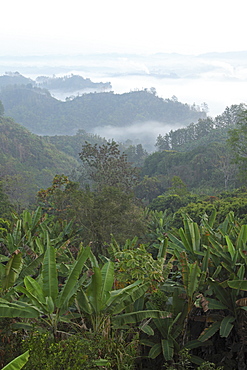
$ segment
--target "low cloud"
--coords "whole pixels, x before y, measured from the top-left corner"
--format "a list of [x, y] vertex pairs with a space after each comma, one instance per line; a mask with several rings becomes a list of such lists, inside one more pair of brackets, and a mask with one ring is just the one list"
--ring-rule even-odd
[[178, 129], [182, 124], [176, 125], [166, 124], [161, 122], [153, 121], [147, 121], [143, 122], [135, 123], [131, 125], [122, 127], [118, 127], [107, 125], [108, 126], [98, 127], [94, 128], [93, 133], [105, 138], [108, 140], [112, 139], [118, 142], [124, 143], [129, 140], [131, 141], [133, 145], [142, 144], [145, 149], [149, 152], [155, 151], [155, 146], [156, 140], [159, 134], [163, 136], [170, 131]]

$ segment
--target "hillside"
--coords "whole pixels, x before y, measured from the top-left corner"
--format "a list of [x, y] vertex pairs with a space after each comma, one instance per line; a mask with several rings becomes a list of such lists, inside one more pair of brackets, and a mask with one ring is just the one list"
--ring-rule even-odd
[[0, 178], [4, 186], [6, 192], [9, 196], [11, 201], [15, 203], [19, 207], [26, 206], [33, 201], [37, 192], [41, 188], [45, 188], [50, 185], [53, 178], [56, 174], [69, 174], [74, 167], [79, 163], [73, 158], [61, 152], [53, 145], [45, 141], [42, 137], [32, 134], [26, 129], [9, 118], [4, 118], [0, 117]]
[[75, 92], [80, 90], [89, 89], [110, 89], [112, 85], [108, 82], [105, 83], [101, 82], [93, 82], [88, 78], [84, 78], [81, 76], [72, 74], [61, 77], [52, 76], [54, 77], [43, 76], [38, 76], [35, 80], [26, 77], [22, 75], [18, 72], [5, 72], [5, 74], [0, 77], [0, 88], [5, 87], [11, 85], [27, 85], [35, 87], [44, 88], [48, 90], [56, 90], [70, 92]]
[[200, 118], [206, 118], [206, 113], [188, 105], [180, 102], [175, 99], [163, 99], [158, 97], [155, 92], [146, 90], [138, 91], [134, 91], [122, 94], [115, 94], [111, 92], [85, 94], [64, 102], [58, 100], [52, 97], [48, 91], [27, 85], [21, 86], [7, 86], [1, 89], [0, 98], [4, 106], [6, 115], [11, 117], [34, 133], [41, 135], [73, 135], [79, 130], [85, 130], [90, 133], [95, 127], [102, 126], [106, 126], [124, 127], [137, 122], [141, 123], [149, 121], [157, 121], [166, 124], [174, 125], [175, 128], [188, 125], [192, 122], [196, 122]]

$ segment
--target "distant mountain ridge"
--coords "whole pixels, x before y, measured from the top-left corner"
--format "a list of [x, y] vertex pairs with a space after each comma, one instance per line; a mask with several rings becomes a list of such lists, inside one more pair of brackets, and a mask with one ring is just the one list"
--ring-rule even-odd
[[63, 102], [53, 98], [47, 90], [38, 88], [28, 84], [27, 85], [11, 86], [2, 87], [0, 94], [0, 99], [4, 106], [6, 115], [11, 117], [34, 133], [41, 135], [73, 135], [79, 130], [84, 130], [88, 132], [92, 132], [94, 127], [105, 126], [125, 127], [136, 122], [156, 121], [161, 123], [173, 125], [175, 129], [179, 127], [188, 125], [192, 122], [196, 122], [200, 118], [205, 118], [207, 113], [196, 106], [191, 106], [179, 102], [176, 98], [168, 99], [159, 98], [156, 94], [155, 89], [137, 91], [121, 94], [115, 94], [112, 92], [106, 92], [85, 94]]
[[38, 76], [35, 81], [22, 75], [18, 72], [6, 72], [4, 75], [0, 76], [0, 88], [10, 85], [30, 85], [34, 87], [45, 88], [48, 90], [56, 90], [69, 92], [69, 91], [73, 92], [78, 90], [89, 89], [110, 89], [111, 87], [110, 82], [102, 83], [104, 82], [93, 82], [88, 78], [84, 78], [78, 75], [67, 75], [63, 77], [59, 77], [53, 76], [54, 77], [42, 76]]

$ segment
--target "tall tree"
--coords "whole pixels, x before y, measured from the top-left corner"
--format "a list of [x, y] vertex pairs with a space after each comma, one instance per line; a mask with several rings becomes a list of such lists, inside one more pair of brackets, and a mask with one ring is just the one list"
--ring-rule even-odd
[[112, 141], [100, 146], [97, 144], [93, 145], [87, 142], [82, 147], [82, 151], [79, 155], [81, 160], [88, 166], [90, 179], [95, 183], [97, 190], [102, 190], [106, 186], [111, 186], [119, 188], [124, 191], [128, 191], [132, 189], [136, 182], [138, 177], [138, 170], [132, 166], [127, 160], [126, 154], [120, 152], [119, 146], [116, 142]]
[[246, 178], [247, 158], [247, 110], [245, 110], [238, 116], [238, 120], [235, 128], [231, 129], [228, 133], [229, 135], [229, 139], [228, 141], [233, 151], [233, 153], [236, 163], [239, 165], [241, 173], [243, 178]]

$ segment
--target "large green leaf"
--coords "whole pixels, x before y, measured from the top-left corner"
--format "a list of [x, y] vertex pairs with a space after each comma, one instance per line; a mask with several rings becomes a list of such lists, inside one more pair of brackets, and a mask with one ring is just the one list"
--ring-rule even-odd
[[111, 308], [111, 312], [114, 314], [117, 314], [121, 312], [140, 298], [144, 295], [150, 286], [149, 282], [141, 284], [140, 280], [136, 282], [122, 289], [117, 295], [111, 296], [109, 300], [106, 303], [109, 308]]
[[70, 271], [69, 275], [58, 297], [57, 304], [58, 308], [61, 308], [66, 309], [66, 307], [69, 301], [72, 296], [76, 291], [77, 287], [77, 282], [82, 271], [84, 265], [89, 256], [90, 252], [90, 247], [86, 247], [86, 248], [82, 250]]
[[37, 268], [42, 262], [44, 257], [44, 254], [41, 255], [33, 260], [29, 265], [23, 268], [20, 274], [20, 278], [23, 278], [28, 275], [33, 275]]
[[[41, 303], [45, 303], [45, 296], [43, 292], [42, 287], [36, 280], [29, 276], [26, 276], [24, 279], [24, 283], [27, 290], [30, 293], [38, 299]], [[18, 290], [20, 288], [19, 286]]]
[[224, 318], [221, 323], [220, 328], [220, 335], [223, 337], [228, 337], [234, 325], [231, 323], [235, 321], [235, 319], [234, 317], [229, 315], [229, 316], [224, 317]]
[[214, 322], [213, 324], [204, 330], [201, 334], [198, 339], [199, 341], [203, 342], [207, 340], [213, 336], [219, 329], [221, 324], [221, 322]]
[[239, 279], [240, 280], [244, 280], [245, 272], [245, 265], [242, 264], [239, 268], [237, 274], [237, 275]]
[[102, 278], [101, 271], [99, 267], [94, 267], [93, 272], [91, 284], [89, 286], [86, 293], [89, 299], [90, 303], [91, 304], [95, 314], [98, 315], [100, 312], [102, 308], [101, 293], [102, 295]]
[[192, 298], [194, 294], [198, 287], [198, 279], [200, 275], [200, 269], [197, 262], [194, 263], [189, 265], [189, 271], [188, 282], [188, 286], [184, 288], [186, 288], [188, 296]]
[[20, 251], [21, 250], [16, 250], [11, 256], [6, 266], [5, 267], [5, 275], [2, 282], [2, 289], [4, 290], [9, 288], [13, 286], [20, 273], [23, 263], [22, 255]]
[[17, 286], [16, 289], [17, 291], [22, 293], [28, 297], [30, 301], [36, 308], [43, 311], [44, 312], [46, 312], [46, 301], [41, 288], [39, 284], [32, 278], [27, 276], [26, 278], [25, 276], [24, 282], [26, 287], [21, 286]]
[[236, 252], [235, 248], [228, 235], [226, 235], [225, 238], [227, 243], [228, 249], [229, 252], [232, 260], [234, 259]]
[[140, 330], [149, 336], [153, 336], [154, 335], [154, 331], [151, 326], [146, 323], [143, 324], [139, 326]]
[[227, 306], [226, 306], [221, 302], [217, 300], [211, 298], [207, 298], [208, 304], [208, 308], [211, 309], [227, 309]]
[[161, 343], [157, 343], [155, 344], [154, 344], [152, 348], [150, 350], [148, 356], [149, 358], [154, 359], [159, 356], [162, 351]]
[[180, 252], [180, 263], [182, 267], [182, 274], [183, 284], [187, 292], [189, 281], [189, 272], [190, 274], [188, 259], [186, 252], [182, 252], [181, 254]]
[[228, 291], [224, 288], [218, 282], [211, 279], [209, 279], [209, 282], [211, 286], [212, 286], [218, 300], [225, 306], [229, 309], [233, 311], [234, 311], [235, 307], [235, 302], [232, 301], [232, 297], [229, 295], [229, 291]]
[[193, 250], [193, 248], [191, 244], [190, 240], [188, 240], [188, 237], [189, 235], [185, 233], [184, 229], [180, 228], [179, 230], [179, 234], [182, 241], [183, 245], [187, 251], [192, 252]]
[[228, 286], [234, 289], [247, 291], [247, 280], [232, 280], [227, 282]]
[[101, 298], [102, 302], [106, 301], [109, 298], [110, 294], [109, 292], [112, 290], [114, 279], [114, 266], [113, 262], [109, 261], [110, 262], [105, 263], [101, 270], [102, 280], [102, 293]]
[[168, 245], [168, 238], [165, 238], [160, 244], [159, 250], [158, 252], [157, 259], [159, 259], [160, 258], [165, 259], [167, 251]]
[[242, 225], [237, 239], [237, 248], [244, 250], [246, 249], [247, 237], [247, 225]]
[[3, 299], [0, 299], [0, 317], [6, 317], [13, 318], [17, 317], [24, 318], [38, 318], [40, 313], [39, 312], [36, 308], [27, 304], [26, 303], [17, 301], [16, 303], [11, 303]]
[[172, 254], [174, 250], [177, 250], [180, 254], [185, 249], [183, 244], [177, 237], [172, 234], [168, 232], [169, 242], [169, 248], [172, 250], [170, 251]]
[[173, 341], [169, 339], [162, 339], [161, 342], [162, 348], [162, 352], [164, 357], [166, 361], [168, 361], [172, 360], [174, 351]]
[[83, 289], [80, 289], [79, 291], [78, 289], [76, 301], [79, 306], [80, 311], [82, 311], [84, 313], [91, 315], [93, 312], [92, 307], [89, 300], [87, 295], [86, 294]]
[[50, 244], [48, 239], [47, 244], [47, 249], [45, 253], [44, 258], [42, 270], [43, 288], [43, 292], [45, 297], [52, 297], [54, 303], [57, 298], [58, 292], [58, 279], [57, 275], [56, 258], [56, 253], [55, 248], [51, 245]]
[[25, 364], [27, 363], [29, 356], [29, 351], [26, 351], [26, 352], [19, 356], [13, 360], [8, 364], [4, 367], [3, 366], [2, 370], [18, 370], [22, 369]]
[[126, 313], [115, 316], [111, 319], [115, 326], [116, 325], [121, 326], [126, 324], [135, 323], [139, 323], [139, 322], [149, 318], [158, 319], [162, 319], [166, 318], [171, 314], [165, 311], [153, 310], [143, 310], [145, 311], [140, 311], [136, 312]]

